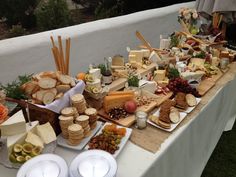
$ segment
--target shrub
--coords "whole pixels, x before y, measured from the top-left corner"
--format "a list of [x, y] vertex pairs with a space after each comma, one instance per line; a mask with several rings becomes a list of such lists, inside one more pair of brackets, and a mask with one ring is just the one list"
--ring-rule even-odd
[[11, 27], [13, 25], [22, 24], [23, 27], [28, 28], [34, 27], [36, 25], [36, 21], [34, 13], [34, 10], [38, 3], [38, 0], [0, 0], [0, 17], [4, 17], [8, 20], [6, 20], [7, 25]]
[[9, 37], [15, 37], [24, 35], [26, 31], [22, 26], [21, 24], [16, 24], [18, 25], [13, 25], [8, 34]]
[[42, 0], [39, 4], [35, 11], [35, 13], [37, 21], [37, 27], [41, 30], [49, 30], [64, 27], [72, 24], [72, 20], [71, 19], [69, 10], [67, 4], [65, 0], [47, 0], [49, 1]]

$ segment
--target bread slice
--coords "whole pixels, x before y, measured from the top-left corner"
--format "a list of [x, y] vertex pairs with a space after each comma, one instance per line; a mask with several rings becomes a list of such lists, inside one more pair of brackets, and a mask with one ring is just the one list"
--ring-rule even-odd
[[186, 97], [186, 101], [189, 106], [192, 107], [197, 105], [197, 101], [194, 95], [191, 94], [187, 94]]
[[63, 84], [67, 84], [68, 85], [72, 82], [72, 78], [71, 77], [67, 75], [59, 74], [58, 76], [58, 80]]
[[62, 93], [60, 92], [64, 93], [68, 91], [68, 89], [69, 91], [71, 87], [69, 86], [71, 85], [57, 85], [56, 88], [58, 93]]
[[47, 77], [43, 78], [41, 78], [38, 82], [39, 86], [44, 89], [48, 89], [53, 88], [56, 86], [57, 80]]
[[171, 124], [169, 123], [164, 122], [159, 119], [158, 121], [158, 125], [163, 128], [168, 129], [172, 128], [171, 127]]
[[55, 72], [51, 71], [45, 71], [47, 72], [42, 72], [40, 75], [41, 78], [47, 78], [48, 77], [53, 79], [57, 79], [57, 74]]
[[62, 93], [58, 93], [55, 97], [55, 99], [61, 99], [59, 98], [63, 97], [64, 93], [60, 92]]
[[45, 105], [49, 104], [53, 102], [55, 98], [55, 94], [51, 91], [48, 91], [44, 93], [43, 98], [43, 102]]
[[39, 87], [37, 82], [35, 81], [30, 81], [26, 83], [25, 83], [23, 87], [24, 88], [24, 92], [29, 95], [33, 94], [34, 93], [41, 88]]
[[174, 107], [172, 107], [171, 106], [170, 111], [169, 117], [172, 123], [178, 123], [180, 120], [180, 114], [178, 110]]
[[73, 79], [71, 79], [71, 84], [70, 82], [71, 87], [72, 87], [76, 86], [75, 80]]
[[54, 93], [55, 97], [57, 94], [58, 93], [56, 88], [51, 88], [53, 89], [45, 89], [47, 90], [42, 89], [38, 91], [34, 94], [33, 93], [32, 97], [38, 100], [43, 101], [43, 97], [45, 93], [49, 91], [50, 92]]

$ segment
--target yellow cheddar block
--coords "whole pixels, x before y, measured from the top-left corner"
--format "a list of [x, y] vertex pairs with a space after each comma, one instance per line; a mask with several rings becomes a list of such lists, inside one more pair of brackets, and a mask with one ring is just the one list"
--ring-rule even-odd
[[126, 94], [124, 95], [117, 95], [105, 96], [104, 100], [103, 107], [106, 113], [107, 113], [112, 109], [116, 107], [119, 108], [119, 107], [123, 107], [126, 101], [132, 100], [134, 99], [134, 95], [130, 94]]
[[166, 70], [158, 70], [154, 71], [154, 80], [157, 82], [165, 80]]

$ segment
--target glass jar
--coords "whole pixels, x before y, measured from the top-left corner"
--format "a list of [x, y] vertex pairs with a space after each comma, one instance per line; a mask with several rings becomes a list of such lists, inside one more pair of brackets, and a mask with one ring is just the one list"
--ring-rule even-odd
[[147, 113], [142, 111], [137, 111], [135, 116], [136, 120], [136, 126], [135, 127], [139, 129], [143, 129], [146, 128], [147, 124]]

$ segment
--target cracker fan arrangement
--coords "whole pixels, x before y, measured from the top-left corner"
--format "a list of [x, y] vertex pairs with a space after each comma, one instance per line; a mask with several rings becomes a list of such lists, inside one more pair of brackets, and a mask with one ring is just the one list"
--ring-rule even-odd
[[[61, 36], [57, 36], [57, 42], [51, 35], [50, 39], [52, 44], [51, 50], [55, 65], [56, 71], [45, 71], [27, 76], [19, 76], [19, 80], [5, 86], [0, 84], [0, 122], [1, 136], [6, 139], [6, 149], [7, 159], [4, 164], [21, 164], [40, 154], [48, 152], [47, 148], [51, 146], [58, 140], [59, 145], [77, 150], [102, 149], [116, 156], [127, 141], [132, 131], [131, 127], [136, 122], [136, 126], [142, 125], [143, 132], [147, 123], [161, 131], [173, 131], [186, 116], [197, 107], [202, 98], [228, 70], [230, 62], [235, 60], [236, 52], [224, 47], [223, 32], [221, 28], [221, 14], [214, 14], [213, 21], [208, 31], [194, 26], [200, 15], [193, 9], [181, 8], [178, 19], [183, 29], [175, 32], [166, 39], [161, 39], [159, 48], [154, 48], [138, 30], [134, 33], [141, 43], [136, 49], [127, 48], [127, 58], [118, 54], [111, 57], [106, 57], [103, 62], [89, 65], [87, 72], [79, 71], [75, 77], [69, 75], [71, 41], [69, 37], [65, 42], [65, 48], [63, 48], [63, 41]], [[12, 116], [8, 116], [9, 111], [4, 100], [18, 102], [22, 109]], [[141, 115], [148, 115], [145, 122], [138, 122], [137, 112]], [[64, 106], [58, 111], [54, 110], [62, 105]], [[102, 122], [111, 122], [105, 124], [102, 129]]]

